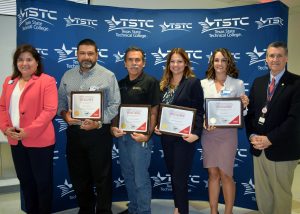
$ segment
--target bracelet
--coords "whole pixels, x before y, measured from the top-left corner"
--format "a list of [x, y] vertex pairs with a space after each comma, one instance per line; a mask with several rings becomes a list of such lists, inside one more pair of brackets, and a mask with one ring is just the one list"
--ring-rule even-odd
[[100, 121], [95, 121], [99, 124], [98, 125], [97, 129], [100, 129], [102, 126], [102, 122]]

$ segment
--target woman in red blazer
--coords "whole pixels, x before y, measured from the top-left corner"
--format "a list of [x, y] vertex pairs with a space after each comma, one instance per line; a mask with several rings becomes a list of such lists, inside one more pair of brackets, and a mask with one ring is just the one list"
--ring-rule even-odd
[[25, 201], [25, 208], [28, 213], [51, 213], [52, 196], [53, 164], [52, 162], [55, 139], [55, 134], [52, 122], [57, 110], [58, 100], [56, 82], [54, 78], [43, 73], [41, 58], [39, 54], [33, 46], [25, 44], [17, 48], [13, 57], [13, 62], [14, 70], [12, 76], [7, 77], [3, 85], [2, 94], [0, 100], [0, 129], [7, 137], [8, 141], [11, 146], [12, 155], [17, 175]]

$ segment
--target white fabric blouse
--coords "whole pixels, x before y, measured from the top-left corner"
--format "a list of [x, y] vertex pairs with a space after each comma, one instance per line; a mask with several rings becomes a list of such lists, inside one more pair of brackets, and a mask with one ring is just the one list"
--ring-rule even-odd
[[10, 117], [12, 121], [13, 126], [17, 128], [20, 128], [20, 118], [19, 105], [19, 101], [24, 88], [21, 90], [19, 86], [19, 80], [15, 87], [11, 96], [9, 110]]

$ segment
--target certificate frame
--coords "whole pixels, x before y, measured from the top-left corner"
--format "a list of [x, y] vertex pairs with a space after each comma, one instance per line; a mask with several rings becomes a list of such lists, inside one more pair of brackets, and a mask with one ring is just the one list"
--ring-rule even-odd
[[119, 108], [118, 127], [118, 128], [123, 130], [124, 132], [131, 133], [135, 132], [145, 134], [149, 134], [150, 132], [150, 121], [151, 109], [151, 105], [133, 104], [121, 104]]
[[98, 121], [103, 122], [103, 107], [104, 103], [103, 96], [103, 92], [101, 91], [72, 91], [71, 94], [71, 117], [75, 119], [86, 120], [84, 119], [89, 119]]
[[227, 127], [230, 128], [234, 127], [239, 128], [243, 127], [243, 110], [241, 98], [237, 97], [235, 98], [205, 98], [205, 122], [206, 126], [222, 127], [225, 128]]
[[196, 111], [198, 111], [194, 108], [192, 108], [180, 106], [161, 103], [159, 109], [158, 123], [157, 126], [161, 133], [169, 135], [177, 136], [181, 136], [186, 134], [190, 134], [194, 128]]

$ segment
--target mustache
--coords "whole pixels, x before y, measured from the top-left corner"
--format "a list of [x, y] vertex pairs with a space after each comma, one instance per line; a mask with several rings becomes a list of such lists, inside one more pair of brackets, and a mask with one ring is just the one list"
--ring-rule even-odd
[[80, 63], [80, 66], [84, 68], [91, 68], [93, 65], [94, 64], [90, 61], [82, 61], [84, 62]]

